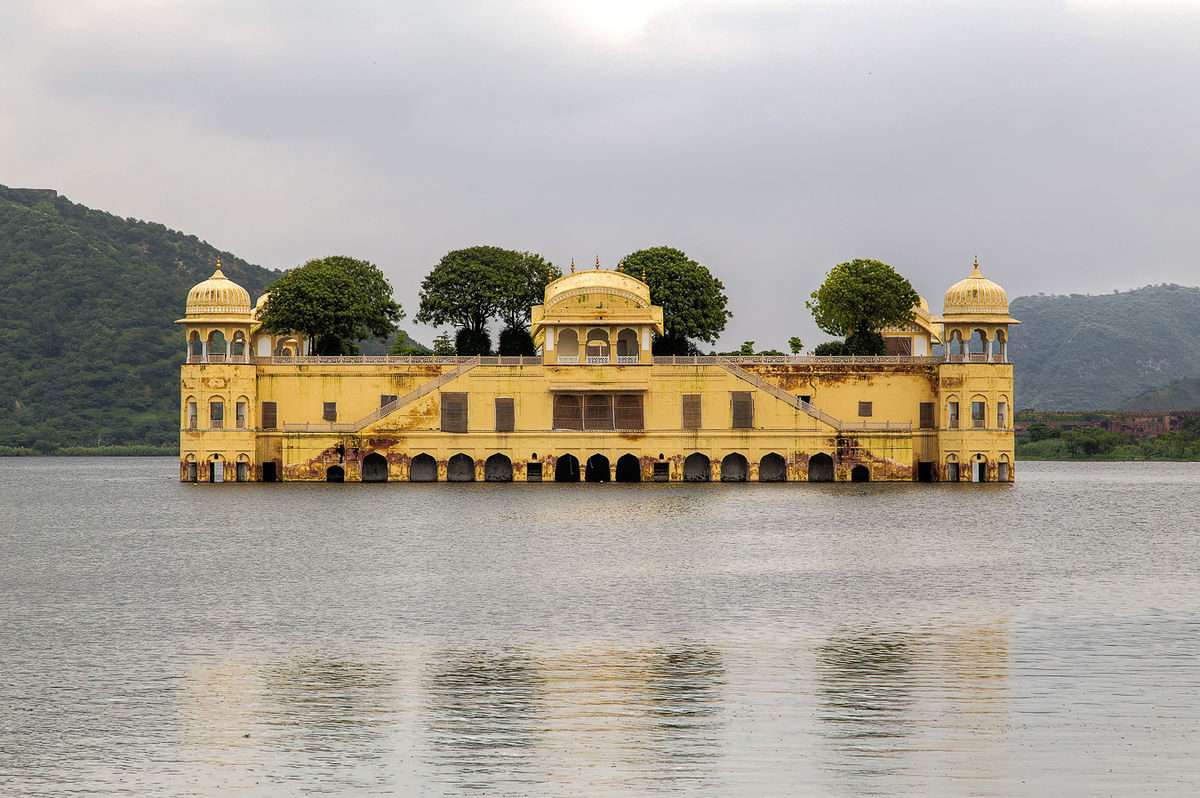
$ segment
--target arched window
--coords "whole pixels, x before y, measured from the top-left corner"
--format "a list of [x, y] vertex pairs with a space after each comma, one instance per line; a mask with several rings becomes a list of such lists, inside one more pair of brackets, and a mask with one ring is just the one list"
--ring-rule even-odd
[[638, 336], [636, 331], [630, 328], [625, 328], [618, 333], [617, 340], [617, 352], [618, 363], [636, 363], [639, 357]]
[[210, 400], [209, 405], [209, 412], [210, 420], [209, 427], [212, 429], [224, 429], [224, 400], [219, 398]]
[[1010, 423], [1009, 414], [1009, 404], [1007, 396], [1002, 394], [997, 401], [996, 426], [999, 429], [1007, 429]]
[[995, 362], [1007, 362], [1007, 337], [1004, 330], [997, 330], [995, 335], [996, 341], [996, 345], [992, 355]]
[[954, 329], [950, 331], [946, 346], [947, 346], [947, 352], [954, 358], [959, 358], [963, 356], [965, 348], [961, 330]]
[[235, 333], [231, 346], [230, 352], [230, 356], [241, 357], [246, 354], [246, 342], [244, 334], [240, 331]]
[[601, 329], [588, 330], [586, 346], [586, 357], [588, 363], [604, 364], [609, 362], [609, 340], [608, 331]]
[[203, 359], [204, 351], [204, 344], [200, 337], [198, 332], [192, 331], [188, 346], [188, 356], [189, 362], [198, 362]]
[[224, 356], [227, 352], [227, 344], [225, 336], [219, 329], [211, 333], [209, 337], [208, 351], [210, 356]]
[[986, 361], [988, 349], [988, 338], [984, 330], [980, 329], [976, 329], [972, 331], [968, 346], [968, 350], [971, 356], [969, 360], [976, 361]]
[[557, 337], [558, 354], [557, 358], [558, 362], [567, 363], [574, 363], [578, 362], [579, 349], [579, 341], [577, 332], [574, 329], [568, 328], [558, 330]]
[[247, 397], [243, 395], [238, 397], [235, 403], [235, 429], [247, 429], [247, 418], [249, 402]]
[[947, 414], [946, 425], [948, 429], [960, 429], [960, 410], [958, 397], [955, 395], [950, 395], [947, 399]]
[[269, 336], [260, 336], [257, 340], [256, 350], [258, 357], [270, 357], [272, 353], [272, 343]]
[[194, 396], [188, 396], [185, 401], [184, 406], [185, 417], [184, 424], [185, 428], [194, 430], [198, 428], [198, 402]]
[[971, 427], [975, 429], [982, 429], [987, 427], [987, 404], [986, 397], [980, 394], [978, 394], [972, 397], [971, 404]]

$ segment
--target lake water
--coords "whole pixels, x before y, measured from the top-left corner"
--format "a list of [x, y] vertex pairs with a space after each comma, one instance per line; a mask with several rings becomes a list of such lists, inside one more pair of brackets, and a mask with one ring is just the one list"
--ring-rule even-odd
[[1009, 796], [1196, 795], [1200, 787], [1200, 464], [1020, 464], [1015, 485], [358, 484], [180, 485], [174, 459], [0, 459], [0, 795], [627, 795]]

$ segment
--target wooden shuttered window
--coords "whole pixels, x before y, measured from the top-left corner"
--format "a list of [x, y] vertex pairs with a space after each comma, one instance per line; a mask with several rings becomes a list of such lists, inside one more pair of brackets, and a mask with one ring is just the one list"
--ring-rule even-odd
[[935, 426], [934, 412], [935, 404], [931, 402], [921, 402], [919, 405], [919, 428], [924, 429], [933, 429]]
[[497, 397], [495, 400], [495, 427], [497, 432], [510, 432], [515, 430], [515, 414], [514, 399], [510, 397]]
[[466, 433], [468, 424], [467, 394], [459, 392], [441, 392], [441, 430], [447, 432]]
[[585, 395], [585, 402], [584, 425], [586, 429], [596, 429], [601, 430], [614, 428], [612, 396], [604, 394]]
[[885, 354], [891, 356], [912, 356], [912, 337], [888, 337], [884, 339], [885, 343]]
[[745, 391], [731, 391], [732, 428], [741, 429], [753, 428], [753, 392]]
[[337, 418], [337, 409], [336, 402], [323, 402], [323, 420], [330, 422], [336, 422]]
[[643, 396], [635, 394], [624, 394], [615, 396], [615, 425], [617, 429], [636, 430], [644, 429]]
[[696, 430], [701, 428], [701, 394], [684, 394], [682, 397], [682, 425], [683, 429], [691, 429]]
[[858, 401], [858, 416], [863, 417], [871, 417], [873, 414], [873, 402], [869, 401]]
[[583, 428], [583, 422], [581, 402], [581, 397], [576, 395], [556, 394], [554, 398], [553, 411], [553, 428], [558, 429], [564, 429], [579, 430]]
[[265, 401], [261, 403], [261, 425], [262, 429], [277, 429], [277, 403]]

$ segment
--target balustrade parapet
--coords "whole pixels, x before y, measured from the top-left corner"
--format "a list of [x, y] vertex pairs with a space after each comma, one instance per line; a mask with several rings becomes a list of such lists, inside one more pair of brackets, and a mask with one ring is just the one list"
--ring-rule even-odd
[[457, 366], [468, 363], [497, 366], [534, 366], [543, 364], [543, 358], [539, 356], [404, 356], [391, 355], [370, 356], [253, 356], [252, 362], [259, 365], [440, 365]]

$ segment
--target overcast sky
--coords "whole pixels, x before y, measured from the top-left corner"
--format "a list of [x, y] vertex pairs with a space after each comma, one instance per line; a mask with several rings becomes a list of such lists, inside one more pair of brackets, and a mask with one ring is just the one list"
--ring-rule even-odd
[[31, 2], [0, 8], [0, 184], [52, 188], [90, 207], [167, 224], [267, 267], [286, 268], [328, 253], [367, 258], [384, 269], [412, 320], [420, 279], [449, 250], [482, 243], [538, 252], [561, 266], [613, 265], [629, 251], [664, 243], [683, 249], [724, 281], [734, 315], [721, 344], [728, 348], [747, 338], [783, 349], [790, 334], [821, 341], [803, 302], [833, 264], [860, 257], [884, 260], [909, 278], [937, 313], [945, 287], [969, 273], [973, 258], [1010, 293], [1097, 293], [1161, 282], [1200, 283], [1200, 0], [996, 2], [676, 2], [664, 0], [328, 2]]

